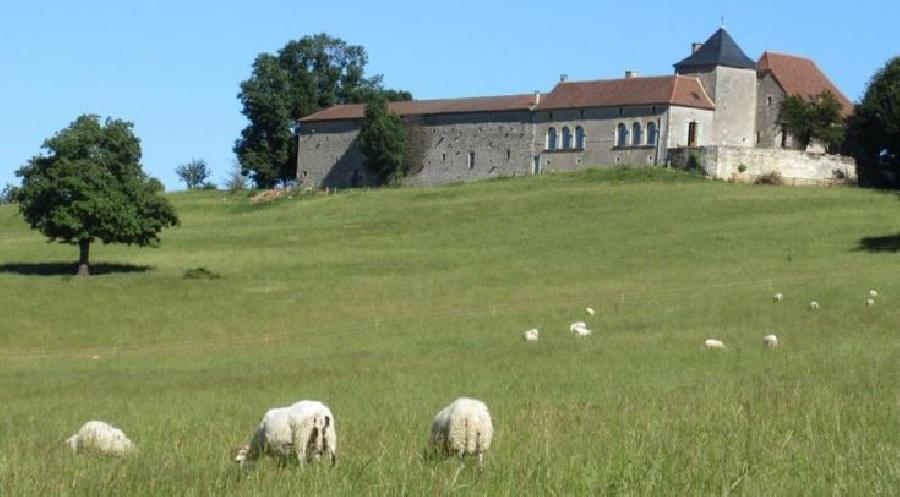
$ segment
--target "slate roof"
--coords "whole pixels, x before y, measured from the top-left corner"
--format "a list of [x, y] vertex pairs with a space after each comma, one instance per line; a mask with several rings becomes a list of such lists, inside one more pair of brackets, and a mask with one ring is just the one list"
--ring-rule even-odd
[[724, 28], [720, 28], [694, 53], [674, 65], [677, 72], [686, 72], [692, 69], [711, 66], [724, 66], [737, 68], [756, 69], [756, 64], [742, 50]]
[[697, 78], [677, 75], [669, 76], [647, 77], [560, 83], [547, 95], [542, 98], [536, 110], [546, 110], [568, 108], [665, 104], [707, 109], [713, 109], [714, 105], [708, 96]]
[[[522, 94], [518, 95], [511, 95], [431, 100], [418, 100], [394, 102], [389, 102], [388, 107], [390, 111], [402, 116], [411, 115], [475, 112], [482, 112], [530, 110], [534, 107], [536, 98], [534, 94]], [[307, 122], [352, 119], [362, 119], [365, 114], [365, 104], [351, 104], [333, 106], [302, 118], [300, 122]]]
[[826, 90], [830, 91], [841, 104], [843, 114], [848, 117], [853, 111], [853, 104], [827, 77], [818, 67], [813, 60], [803, 57], [783, 54], [766, 51], [762, 55], [757, 63], [757, 69], [760, 74], [770, 73], [788, 95], [798, 95], [808, 99], [813, 98]]

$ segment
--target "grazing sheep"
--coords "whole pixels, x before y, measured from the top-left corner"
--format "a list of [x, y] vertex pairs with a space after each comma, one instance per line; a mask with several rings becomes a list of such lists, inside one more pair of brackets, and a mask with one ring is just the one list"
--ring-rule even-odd
[[585, 328], [576, 328], [575, 331], [577, 337], [580, 338], [586, 337], [592, 334], [592, 330]]
[[763, 343], [766, 347], [773, 348], [777, 347], [778, 345], [778, 340], [776, 335], [772, 334], [763, 337]]
[[585, 311], [588, 315], [593, 316], [595, 315], [595, 311], [593, 308], [589, 307], [588, 306], [585, 310]]
[[706, 348], [717, 349], [724, 349], [726, 348], [725, 344], [721, 341], [716, 339], [707, 339], [704, 343], [704, 344]]
[[878, 294], [876, 290], [872, 289], [873, 290], [869, 290], [868, 295], [869, 293], [869, 298], [874, 299], [878, 297]]
[[76, 453], [99, 453], [117, 455], [124, 455], [134, 451], [134, 445], [121, 430], [101, 421], [89, 421], [80, 428], [77, 433], [66, 440], [64, 444]]
[[570, 332], [575, 332], [579, 329], [586, 329], [586, 323], [582, 321], [578, 321], [573, 323], [570, 325]]
[[809, 304], [809, 309], [812, 310], [818, 310], [819, 308], [819, 303], [816, 301], [810, 301]]
[[533, 342], [538, 340], [539, 335], [539, 331], [536, 329], [529, 329], [531, 330], [526, 330], [524, 333], [524, 338], [526, 342]]
[[773, 300], [776, 303], [781, 303], [783, 300], [783, 293], [780, 292], [775, 294], [774, 293]]
[[875, 304], [875, 299], [873, 298], [868, 298], [866, 301], [866, 306], [869, 307], [874, 306]]
[[246, 462], [257, 460], [262, 452], [287, 460], [293, 453], [301, 464], [324, 455], [329, 456], [333, 466], [336, 462], [336, 429], [334, 417], [329, 408], [320, 402], [303, 400], [286, 407], [274, 408], [267, 411], [257, 429], [248, 443], [238, 449], [234, 459], [243, 467]]
[[467, 455], [476, 455], [479, 467], [483, 461], [483, 453], [489, 449], [493, 435], [493, 429], [491, 417], [486, 405], [479, 400], [463, 397], [457, 399], [437, 413], [433, 420], [431, 433], [430, 446], [432, 454], [445, 456], [452, 455], [463, 457]]

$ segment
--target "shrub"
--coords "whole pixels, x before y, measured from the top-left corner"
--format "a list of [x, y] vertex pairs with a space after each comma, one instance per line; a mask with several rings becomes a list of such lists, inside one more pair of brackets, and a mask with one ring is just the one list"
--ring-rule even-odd
[[760, 185], [782, 185], [782, 178], [780, 172], [776, 171], [771, 171], [767, 173], [759, 176], [755, 179], [754, 183]]
[[744, 164], [740, 164], [737, 169], [739, 173], [743, 173], [747, 170], [747, 166]]

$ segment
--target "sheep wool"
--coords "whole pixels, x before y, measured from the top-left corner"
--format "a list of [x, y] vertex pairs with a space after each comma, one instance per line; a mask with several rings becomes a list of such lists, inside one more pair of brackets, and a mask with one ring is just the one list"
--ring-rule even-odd
[[65, 445], [76, 453], [99, 453], [115, 455], [124, 455], [134, 451], [134, 446], [131, 440], [120, 430], [103, 421], [88, 421], [76, 433], [65, 441]]
[[585, 310], [586, 314], [593, 316], [595, 315], [595, 311], [593, 308], [589, 307], [588, 306]]
[[469, 455], [475, 455], [480, 466], [483, 461], [483, 455], [490, 447], [493, 435], [493, 427], [491, 418], [488, 408], [482, 401], [463, 397], [456, 400], [438, 412], [433, 420], [432, 425], [430, 444], [433, 453], [444, 456], [455, 455], [462, 457]]
[[575, 332], [579, 329], [586, 329], [586, 323], [582, 321], [578, 321], [573, 323], [570, 325], [570, 332]]
[[534, 342], [538, 340], [539, 336], [539, 331], [536, 329], [529, 329], [524, 332], [524, 338], [526, 342]]
[[878, 297], [878, 293], [876, 290], [872, 289], [873, 290], [869, 290], [868, 295], [869, 293], [869, 298], [874, 299]]
[[725, 345], [722, 341], [715, 339], [707, 339], [704, 343], [704, 344], [706, 348], [715, 349], [726, 349]]
[[779, 293], [774, 294], [773, 299], [773, 300], [775, 303], [779, 303], [783, 301], [783, 294], [779, 292]]
[[778, 345], [778, 341], [777, 336], [773, 334], [770, 334], [763, 337], [763, 343], [766, 347], [773, 348], [777, 347]]
[[257, 429], [251, 437], [249, 442], [239, 449], [234, 460], [242, 465], [250, 461], [255, 461], [264, 453], [285, 459], [295, 455], [300, 464], [319, 458], [324, 455], [330, 458], [332, 465], [336, 463], [337, 438], [334, 417], [329, 408], [319, 401], [300, 401], [289, 406], [269, 409], [265, 414]]
[[873, 298], [868, 298], [866, 301], [866, 306], [869, 307], [874, 306], [875, 304], [875, 299]]
[[811, 301], [809, 304], [809, 309], [812, 310], [818, 310], [819, 308], [819, 303], [816, 301]]

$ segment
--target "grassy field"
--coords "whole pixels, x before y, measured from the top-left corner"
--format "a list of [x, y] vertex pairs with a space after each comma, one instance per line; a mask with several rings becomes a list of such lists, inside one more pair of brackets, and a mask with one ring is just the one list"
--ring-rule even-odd
[[[898, 495], [900, 491], [900, 338], [900, 254], [897, 240], [899, 205], [896, 196], [867, 190], [770, 187], [711, 182], [670, 171], [593, 171], [430, 188], [305, 195], [252, 206], [245, 196], [205, 191], [172, 195], [184, 225], [165, 232], [158, 250], [98, 245], [91, 251], [99, 274], [83, 280], [64, 275], [77, 249], [44, 241], [7, 206], [0, 206], [0, 495], [561, 495]], [[229, 459], [229, 450], [246, 439], [266, 409], [306, 398], [326, 401], [338, 417], [338, 467], [281, 468], [269, 459], [243, 475]], [[496, 435], [483, 472], [454, 460], [431, 462], [422, 457], [434, 412], [461, 394], [483, 399], [492, 410]], [[125, 459], [71, 456], [60, 443], [88, 419], [103, 419], [123, 428], [139, 447], [139, 454]], [[595, 334], [586, 340], [574, 340], [567, 325], [586, 318]], [[185, 271], [201, 266], [222, 276], [212, 280], [183, 278]], [[701, 343], [710, 336], [726, 341], [727, 351], [704, 351]], [[520, 333], [531, 326], [541, 329], [541, 341], [526, 345]], [[765, 351], [760, 338], [773, 331], [783, 347]], [[870, 287], [881, 294], [874, 308], [863, 305]], [[780, 305], [770, 299], [777, 290], [786, 296]], [[813, 298], [822, 305], [818, 312], [806, 309]]]

